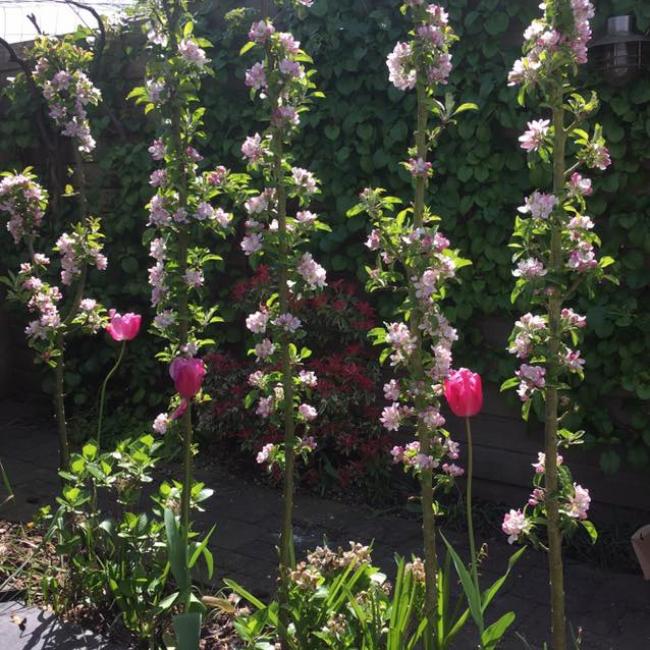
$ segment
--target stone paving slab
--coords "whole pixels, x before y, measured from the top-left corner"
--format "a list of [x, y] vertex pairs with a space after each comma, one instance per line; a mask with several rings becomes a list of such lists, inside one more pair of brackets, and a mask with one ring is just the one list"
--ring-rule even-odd
[[74, 625], [60, 623], [54, 615], [35, 607], [26, 606], [21, 603], [13, 601], [0, 603], [0, 649], [5, 650], [121, 650], [115, 646]]
[[[205, 513], [195, 515], [196, 526], [207, 531], [216, 521], [216, 528], [211, 545], [215, 560], [215, 578], [212, 589], [221, 588], [223, 577], [230, 577], [266, 599], [274, 592], [281, 503], [279, 491], [248, 482], [216, 466], [197, 470], [197, 477], [215, 490]], [[650, 650], [650, 582], [643, 582], [640, 575], [609, 572], [567, 559], [565, 566], [568, 617], [574, 628], [583, 627], [583, 649], [588, 650]], [[297, 557], [326, 540], [332, 545], [346, 545], [351, 540], [374, 545], [373, 559], [389, 576], [393, 574], [395, 553], [408, 557], [413, 553], [420, 553], [420, 525], [415, 519], [377, 513], [369, 508], [298, 494], [296, 498], [295, 525]], [[8, 426], [0, 421], [0, 457], [14, 483], [17, 498], [14, 504], [0, 511], [0, 517], [27, 522], [39, 507], [53, 500], [59, 489], [56, 473], [57, 453], [57, 436], [45, 427]], [[491, 611], [491, 622], [510, 609], [518, 614], [513, 630], [524, 635], [533, 649], [539, 649], [548, 633], [548, 581], [545, 555], [529, 549], [518, 563]], [[508, 557], [516, 550], [499, 537], [488, 541], [488, 558], [482, 569], [484, 584], [489, 584], [505, 570]], [[467, 547], [462, 535], [450, 532], [449, 537], [461, 555], [467, 557]], [[502, 647], [506, 650], [522, 650], [525, 645], [512, 633]], [[456, 644], [460, 650], [477, 647], [469, 630]], [[0, 650], [13, 650], [13, 646], [0, 643]], [[24, 650], [54, 646], [27, 645]]]

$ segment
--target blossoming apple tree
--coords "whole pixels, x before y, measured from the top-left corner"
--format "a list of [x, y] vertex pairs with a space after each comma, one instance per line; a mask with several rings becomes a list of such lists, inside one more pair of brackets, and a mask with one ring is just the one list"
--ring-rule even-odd
[[[417, 90], [417, 122], [414, 147], [409, 149], [409, 157], [403, 164], [414, 181], [414, 200], [409, 206], [395, 214], [400, 199], [388, 196], [382, 188], [363, 190], [360, 203], [348, 212], [349, 217], [366, 211], [374, 225], [365, 246], [379, 254], [376, 268], [368, 269], [370, 291], [386, 289], [401, 292], [404, 298], [398, 312], [400, 319], [370, 331], [376, 345], [385, 345], [380, 359], [389, 361], [397, 376], [384, 385], [385, 398], [392, 403], [384, 409], [380, 421], [389, 432], [412, 427], [418, 438], [405, 446], [396, 446], [392, 452], [394, 460], [416, 475], [421, 487], [426, 585], [425, 612], [431, 633], [436, 631], [438, 554], [436, 548], [436, 504], [433, 493], [448, 486], [464, 471], [454, 462], [459, 456], [459, 447], [444, 428], [445, 421], [440, 412], [444, 381], [452, 366], [451, 348], [458, 335], [444, 315], [441, 304], [450, 282], [455, 279], [458, 270], [469, 263], [458, 255], [439, 228], [440, 220], [425, 203], [427, 187], [434, 172], [434, 165], [427, 159], [444, 129], [460, 113], [476, 107], [470, 103], [455, 108], [448, 97], [444, 103], [436, 98], [440, 86], [446, 84], [452, 67], [450, 47], [457, 38], [449, 24], [447, 12], [440, 6], [419, 0], [406, 0], [401, 11], [410, 15], [413, 27], [408, 42], [398, 42], [387, 60], [390, 82], [402, 91]], [[430, 116], [436, 117], [439, 123], [431, 127]]]
[[52, 276], [50, 256], [37, 250], [37, 246], [48, 246], [41, 236], [48, 208], [48, 197], [30, 168], [20, 174], [6, 173], [0, 183], [0, 211], [8, 215], [7, 227], [16, 244], [24, 245], [29, 259], [21, 264], [19, 272], [6, 278], [11, 290], [11, 297], [24, 303], [34, 318], [25, 329], [29, 344], [37, 353], [37, 360], [46, 363], [54, 370], [55, 382], [54, 397], [60, 449], [60, 469], [67, 469], [70, 458], [65, 411], [64, 359], [67, 338], [78, 332], [97, 333], [106, 322], [105, 309], [95, 300], [85, 296], [89, 271], [93, 267], [101, 271], [106, 269], [108, 261], [103, 252], [103, 236], [100, 229], [100, 220], [90, 214], [86, 196], [85, 160], [95, 148], [86, 107], [99, 103], [101, 96], [88, 77], [87, 70], [92, 58], [91, 53], [65, 40], [42, 37], [37, 40], [31, 52], [36, 64], [31, 74], [47, 105], [49, 115], [64, 136], [70, 138], [75, 158], [76, 190], [70, 189], [78, 198], [80, 219], [69, 232], [61, 233], [52, 249], [59, 257], [59, 284]]
[[214, 342], [204, 337], [206, 328], [219, 320], [216, 306], [206, 306], [203, 294], [207, 268], [222, 258], [212, 250], [214, 241], [232, 232], [233, 215], [222, 207], [213, 207], [214, 200], [236, 190], [240, 179], [221, 166], [208, 170], [197, 147], [202, 135], [204, 108], [198, 105], [197, 93], [203, 77], [211, 72], [205, 49], [210, 43], [194, 35], [194, 23], [184, 0], [151, 0], [148, 6], [151, 18], [146, 26], [149, 54], [145, 84], [129, 93], [156, 121], [158, 135], [149, 147], [150, 156], [159, 167], [152, 172], [149, 182], [155, 192], [148, 206], [149, 216], [145, 237], [154, 263], [149, 270], [152, 305], [156, 311], [152, 330], [166, 341], [166, 348], [157, 356], [170, 364], [170, 373], [178, 393], [173, 414], [159, 414], [153, 425], [156, 432], [164, 433], [172, 420], [180, 419], [184, 449], [184, 476], [181, 512], [182, 525], [187, 533], [191, 498], [193, 445], [191, 402], [200, 392], [200, 385], [205, 369], [197, 354], [201, 347]]
[[[246, 233], [240, 246], [254, 266], [263, 257], [269, 268], [269, 280], [256, 311], [248, 316], [245, 327], [258, 338], [252, 352], [262, 367], [250, 376], [251, 391], [247, 397], [247, 405], [256, 405], [257, 414], [275, 424], [284, 432], [283, 443], [266, 445], [258, 455], [257, 461], [268, 466], [278, 465], [284, 470], [282, 530], [280, 548], [280, 576], [281, 634], [286, 636], [286, 608], [289, 584], [289, 573], [294, 564], [292, 524], [295, 462], [297, 456], [306, 455], [316, 447], [316, 441], [309, 434], [309, 425], [317, 416], [317, 410], [308, 402], [310, 392], [317, 383], [316, 374], [301, 367], [311, 352], [299, 343], [305, 334], [302, 322], [292, 311], [297, 301], [326, 285], [326, 272], [305, 248], [314, 231], [329, 229], [309, 207], [313, 197], [319, 193], [318, 181], [310, 171], [294, 164], [289, 148], [299, 129], [301, 116], [315, 97], [321, 96], [311, 79], [314, 72], [306, 67], [312, 61], [291, 33], [280, 31], [267, 15], [251, 25], [248, 41], [242, 51], [261, 50], [263, 57], [246, 71], [245, 83], [262, 103], [269, 125], [265, 131], [248, 136], [240, 149], [251, 174], [262, 186], [251, 190], [244, 204]], [[290, 3], [295, 7], [310, 6], [311, 2], [296, 0]]]
[[580, 443], [583, 432], [572, 432], [560, 426], [564, 415], [570, 408], [570, 376], [583, 377], [584, 360], [576, 347], [587, 322], [567, 304], [584, 287], [591, 295], [597, 283], [604, 279], [613, 280], [605, 270], [614, 260], [608, 257], [597, 258], [596, 249], [600, 242], [587, 211], [586, 199], [592, 192], [592, 181], [583, 175], [585, 169], [605, 170], [611, 162], [599, 125], [586, 131], [585, 120], [598, 109], [596, 94], [586, 97], [576, 91], [574, 79], [578, 66], [587, 62], [587, 43], [591, 35], [589, 22], [595, 13], [590, 0], [551, 0], [542, 5], [543, 15], [533, 21], [524, 34], [524, 56], [516, 61], [509, 76], [509, 85], [520, 87], [518, 98], [522, 106], [526, 97], [538, 96], [550, 111], [549, 117], [529, 121], [527, 131], [519, 138], [521, 146], [529, 155], [529, 165], [540, 164], [549, 169], [550, 186], [533, 191], [518, 210], [513, 241], [516, 284], [511, 298], [520, 298], [536, 311], [524, 314], [516, 323], [510, 342], [510, 352], [522, 362], [514, 377], [504, 383], [504, 388], [517, 388], [526, 419], [532, 406], [545, 420], [545, 447], [533, 465], [535, 472], [534, 489], [524, 510], [511, 510], [504, 519], [503, 529], [511, 542], [529, 537], [537, 540], [537, 526], [545, 526], [547, 534], [552, 606], [552, 648], [560, 650], [566, 647], [562, 550], [562, 539], [582, 524], [594, 539], [596, 533], [587, 516], [590, 500], [589, 491], [575, 482], [558, 449]]

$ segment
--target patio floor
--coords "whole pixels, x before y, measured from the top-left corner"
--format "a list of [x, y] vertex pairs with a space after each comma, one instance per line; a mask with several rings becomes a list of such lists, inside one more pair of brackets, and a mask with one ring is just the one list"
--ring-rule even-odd
[[[281, 502], [279, 492], [246, 481], [219, 468], [198, 469], [197, 477], [215, 490], [206, 512], [195, 517], [196, 526], [208, 529], [215, 521], [217, 525], [212, 542], [217, 573], [215, 587], [220, 586], [222, 577], [229, 576], [263, 597], [273, 592], [275, 581], [274, 576]], [[565, 566], [568, 617], [574, 629], [583, 629], [583, 648], [590, 650], [642, 650], [650, 648], [650, 582], [644, 582], [640, 575], [611, 572], [568, 560]], [[373, 544], [375, 562], [391, 575], [394, 553], [407, 556], [420, 550], [420, 529], [417, 520], [377, 513], [368, 508], [298, 494], [296, 500], [296, 541], [298, 557], [327, 538], [329, 545], [346, 545], [351, 540]], [[16, 496], [14, 503], [3, 507], [0, 518], [27, 522], [38, 507], [52, 501], [58, 490], [56, 471], [57, 441], [55, 431], [24, 418], [25, 410], [4, 404], [1, 413], [0, 457], [12, 482]], [[548, 629], [548, 582], [544, 555], [529, 549], [518, 564], [491, 611], [490, 621], [511, 608], [518, 615], [512, 631], [502, 648], [516, 650], [526, 647], [513, 631], [525, 636], [531, 648], [541, 648]], [[501, 573], [514, 549], [500, 538], [487, 540], [489, 555], [482, 568], [483, 584], [487, 585]], [[0, 646], [3, 650], [62, 647], [5, 641], [3, 631], [13, 610], [4, 603], [0, 611]], [[475, 647], [469, 631], [456, 647]], [[461, 554], [465, 549], [461, 535], [450, 535]]]

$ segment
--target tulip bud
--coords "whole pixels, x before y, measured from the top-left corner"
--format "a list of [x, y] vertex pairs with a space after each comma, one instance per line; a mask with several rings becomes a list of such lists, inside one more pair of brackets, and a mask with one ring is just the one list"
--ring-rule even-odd
[[114, 310], [110, 310], [109, 314], [111, 319], [109, 324], [107, 325], [106, 330], [115, 341], [129, 341], [135, 338], [139, 332], [141, 324], [141, 315], [132, 313], [121, 315]]
[[457, 370], [452, 370], [444, 383], [444, 388], [445, 396], [450, 408], [455, 415], [459, 417], [470, 417], [475, 415], [480, 412], [483, 404], [482, 383], [480, 375], [464, 368]]
[[175, 384], [176, 391], [186, 400], [190, 400], [200, 391], [203, 379], [206, 373], [206, 368], [204, 362], [200, 359], [195, 358], [177, 357], [172, 362], [169, 369], [170, 375]]

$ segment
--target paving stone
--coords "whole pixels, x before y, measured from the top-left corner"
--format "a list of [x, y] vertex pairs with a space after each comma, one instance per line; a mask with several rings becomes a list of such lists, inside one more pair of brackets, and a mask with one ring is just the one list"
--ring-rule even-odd
[[116, 646], [108, 643], [101, 638], [81, 629], [77, 626], [59, 622], [53, 614], [45, 612], [35, 607], [28, 607], [18, 602], [11, 601], [0, 604], [0, 649], [5, 650], [121, 650]]
[[[208, 510], [195, 516], [197, 527], [205, 531], [217, 524], [211, 544], [215, 561], [215, 573], [211, 588], [220, 589], [224, 577], [230, 577], [266, 600], [275, 592], [281, 497], [277, 490], [245, 481], [220, 467], [198, 468], [195, 476], [215, 490], [215, 495], [206, 505]], [[583, 627], [583, 647], [592, 650], [647, 650], [650, 646], [650, 582], [643, 582], [639, 575], [609, 572], [568, 560], [565, 566], [568, 618], [574, 625]], [[296, 497], [295, 532], [298, 559], [325, 539], [333, 546], [345, 546], [351, 540], [374, 544], [374, 562], [390, 576], [394, 575], [394, 554], [410, 557], [412, 553], [421, 554], [420, 524], [417, 520], [299, 493]], [[45, 427], [26, 426], [23, 419], [14, 424], [0, 420], [0, 456], [9, 474], [15, 476], [16, 502], [0, 511], [4, 518], [27, 521], [41, 505], [58, 494], [56, 435]], [[530, 548], [520, 559], [488, 614], [490, 622], [511, 608], [518, 617], [502, 647], [506, 650], [521, 650], [524, 646], [514, 632], [524, 635], [533, 649], [540, 649], [548, 633], [549, 617], [546, 557]], [[100, 647], [91, 645], [65, 645], [64, 632], [58, 631], [53, 645], [44, 645], [43, 631], [49, 625], [58, 630], [57, 623], [39, 611], [30, 611], [28, 627], [35, 635], [34, 640], [7, 624], [11, 616], [0, 609], [0, 650], [23, 650], [91, 648]], [[489, 539], [487, 558], [481, 568], [481, 582], [486, 587], [504, 572], [509, 558], [516, 549], [500, 538]], [[462, 557], [467, 557], [466, 537], [456, 530], [445, 534]], [[459, 638], [456, 647], [463, 649], [477, 646], [471, 623]], [[16, 645], [1, 634], [12, 634], [24, 645]], [[454, 578], [453, 592], [460, 592]]]

